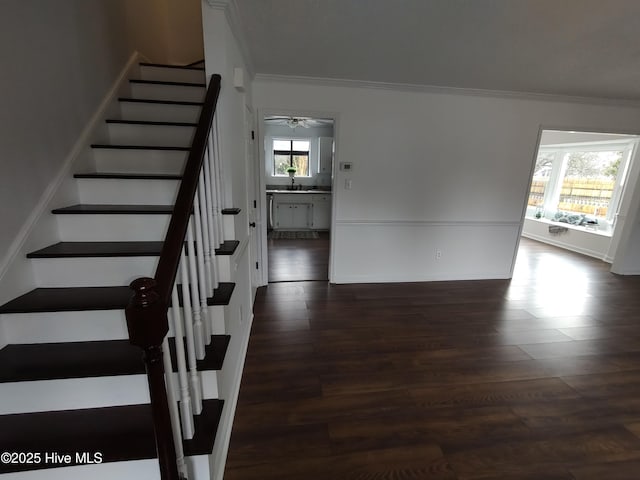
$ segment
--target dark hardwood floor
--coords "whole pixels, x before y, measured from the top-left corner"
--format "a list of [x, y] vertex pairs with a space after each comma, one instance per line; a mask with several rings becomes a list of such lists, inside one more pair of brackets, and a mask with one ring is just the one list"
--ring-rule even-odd
[[329, 232], [319, 232], [319, 238], [308, 240], [268, 239], [268, 282], [315, 281], [328, 281], [329, 246], [330, 242]]
[[323, 282], [278, 283], [259, 290], [255, 306], [255, 314], [225, 474], [225, 480], [346, 479], [636, 480], [640, 478], [640, 278], [614, 276], [606, 263], [523, 239], [513, 280], [501, 280], [372, 285], [329, 285]]

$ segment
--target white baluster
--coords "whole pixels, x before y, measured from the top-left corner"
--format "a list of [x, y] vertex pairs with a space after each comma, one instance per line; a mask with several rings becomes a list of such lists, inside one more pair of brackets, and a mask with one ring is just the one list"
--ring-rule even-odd
[[221, 157], [219, 145], [219, 138], [216, 118], [214, 116], [214, 127], [212, 130], [212, 135], [210, 138], [212, 146], [214, 171], [213, 175], [214, 183], [214, 192], [216, 196], [217, 210], [217, 219], [219, 236], [217, 240], [220, 245], [225, 238], [224, 225], [221, 211], [224, 207], [224, 199], [222, 186], [224, 182], [222, 180], [222, 172]]
[[[205, 261], [205, 257], [203, 248], [204, 244], [204, 235], [205, 229], [202, 224], [203, 216], [200, 206], [200, 199], [202, 195], [200, 188], [198, 188], [194, 200], [193, 222], [195, 226], [195, 236], [197, 279], [197, 290], [200, 312], [200, 326], [203, 345], [208, 345], [211, 341], [211, 328], [209, 320], [206, 287]], [[203, 349], [201, 359], [206, 355]], [[199, 179], [202, 180], [202, 171]]]
[[163, 361], [165, 372], [165, 377], [168, 405], [176, 456], [176, 461], [178, 470], [185, 478], [187, 473], [187, 469], [185, 464], [179, 413], [177, 402], [175, 395], [176, 390], [168, 339], [165, 335], [162, 345], [163, 353]]
[[[211, 268], [212, 254], [215, 255], [215, 250], [211, 251], [209, 216], [207, 211], [208, 207], [206, 196], [206, 191], [205, 168], [204, 167], [199, 178], [198, 192], [200, 204], [200, 210], [202, 229], [204, 254], [205, 286], [206, 297], [211, 296], [212, 294], [212, 277]], [[204, 165], [206, 166], [206, 159], [205, 157]]]
[[203, 393], [196, 361], [196, 351], [194, 335], [191, 301], [189, 285], [189, 279], [186, 258], [184, 248], [181, 255], [180, 268], [181, 286], [183, 306], [185, 331], [185, 336], [187, 343], [187, 351], [189, 367], [189, 378], [191, 386], [191, 394], [193, 411], [196, 415], [201, 413], [202, 409], [202, 401]]
[[216, 158], [215, 149], [213, 143], [213, 135], [211, 131], [208, 137], [208, 150], [210, 163], [211, 177], [210, 175], [212, 198], [212, 212], [214, 224], [213, 223], [214, 231], [214, 236], [213, 240], [216, 249], [220, 245], [221, 241], [220, 218], [220, 212], [219, 197], [217, 193], [217, 177]]
[[207, 147], [205, 154], [204, 167], [205, 203], [206, 208], [205, 209], [207, 220], [207, 227], [209, 243], [210, 259], [210, 267], [208, 271], [208, 294], [213, 296], [213, 291], [217, 286], [214, 281], [214, 272], [217, 267], [215, 261], [215, 249], [216, 247], [214, 235], [213, 214], [212, 189], [209, 150]]
[[171, 297], [172, 301], [171, 315], [175, 334], [176, 348], [176, 360], [180, 390], [180, 416], [182, 425], [183, 435], [185, 439], [191, 439], [194, 434], [194, 426], [190, 392], [184, 344], [184, 330], [180, 311], [178, 294], [176, 285], [174, 284]]
[[[208, 153], [210, 176], [209, 174], [210, 185], [209, 189], [210, 195], [212, 221], [211, 222], [211, 228], [213, 233], [210, 238], [212, 251], [214, 254], [214, 261], [215, 259], [215, 249], [218, 248], [221, 242], [220, 240], [219, 217], [218, 202], [215, 188], [215, 177], [214, 152], [212, 144], [212, 138], [210, 134], [208, 137], [208, 146], [207, 153]], [[212, 294], [214, 289], [218, 288], [219, 284], [219, 278], [217, 261], [212, 262]]]
[[205, 357], [205, 354], [201, 306], [199, 298], [198, 275], [196, 264], [196, 258], [193, 223], [194, 217], [192, 216], [189, 222], [187, 233], [187, 243], [189, 274], [189, 282], [191, 298], [191, 305], [193, 316], [193, 320], [194, 336], [197, 358], [201, 360]]
[[226, 195], [224, 179], [224, 164], [222, 160], [222, 155], [220, 147], [220, 135], [219, 126], [218, 122], [217, 115], [214, 115], [212, 129], [214, 133], [214, 140], [216, 151], [216, 160], [218, 172], [217, 171], [218, 185], [218, 189], [220, 196], [220, 208], [224, 208], [223, 206], [225, 203]]

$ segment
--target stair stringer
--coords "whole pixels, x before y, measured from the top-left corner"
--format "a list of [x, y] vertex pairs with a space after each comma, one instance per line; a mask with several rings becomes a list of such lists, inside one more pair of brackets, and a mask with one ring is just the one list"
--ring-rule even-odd
[[225, 331], [231, 338], [225, 359], [225, 368], [218, 373], [218, 386], [220, 397], [226, 399], [216, 435], [214, 453], [210, 456], [211, 474], [211, 480], [223, 480], [225, 466], [244, 366], [253, 319], [253, 315], [248, 298], [243, 298], [243, 294], [250, 295], [251, 276], [249, 261], [249, 239], [247, 236], [240, 244], [232, 256], [228, 257], [229, 275], [230, 280], [235, 283], [238, 294], [233, 295], [229, 304], [224, 307], [224, 317]]

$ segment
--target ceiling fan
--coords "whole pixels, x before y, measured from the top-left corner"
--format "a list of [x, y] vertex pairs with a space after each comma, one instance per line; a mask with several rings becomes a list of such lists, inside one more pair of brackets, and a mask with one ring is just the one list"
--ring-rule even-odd
[[267, 116], [265, 119], [265, 123], [272, 125], [284, 125], [294, 129], [298, 127], [310, 128], [329, 125], [333, 124], [333, 120], [327, 119], [318, 119], [307, 117], [281, 116]]

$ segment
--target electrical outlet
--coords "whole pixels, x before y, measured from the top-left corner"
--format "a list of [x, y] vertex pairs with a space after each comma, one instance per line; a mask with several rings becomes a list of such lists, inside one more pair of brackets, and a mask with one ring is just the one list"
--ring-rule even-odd
[[435, 256], [436, 260], [441, 260], [442, 256], [442, 252], [439, 248], [438, 250], [437, 248]]

